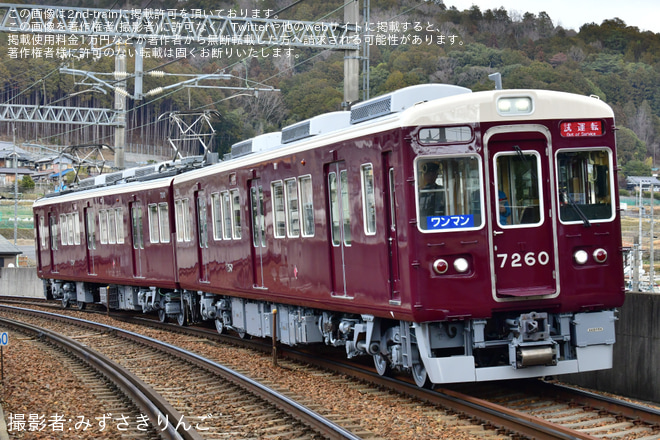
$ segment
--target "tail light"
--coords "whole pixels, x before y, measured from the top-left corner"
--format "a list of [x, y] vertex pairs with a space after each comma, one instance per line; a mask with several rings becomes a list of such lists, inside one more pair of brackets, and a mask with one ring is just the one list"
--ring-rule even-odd
[[595, 261], [599, 263], [603, 263], [607, 260], [608, 256], [608, 255], [605, 249], [599, 248], [600, 249], [596, 249], [593, 253], [593, 257]]

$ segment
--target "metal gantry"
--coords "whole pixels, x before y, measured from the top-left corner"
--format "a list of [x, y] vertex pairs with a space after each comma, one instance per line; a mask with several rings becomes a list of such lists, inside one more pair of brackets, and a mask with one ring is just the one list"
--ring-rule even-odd
[[[345, 19], [348, 24], [287, 20], [269, 18], [271, 11], [239, 10], [165, 9], [108, 9], [12, 4], [0, 3], [0, 32], [19, 34], [36, 34], [76, 36], [80, 38], [72, 53], [88, 47], [95, 53], [106, 55], [109, 50], [115, 58], [115, 74], [126, 74], [126, 45], [133, 45], [135, 61], [135, 89], [133, 94], [127, 93], [123, 79], [111, 86], [95, 76], [93, 80], [115, 91], [115, 110], [0, 104], [0, 120], [65, 123], [87, 125], [111, 125], [115, 127], [116, 166], [123, 169], [126, 119], [126, 96], [139, 100], [146, 96], [142, 93], [143, 65], [143, 51], [146, 45], [193, 47], [204, 45], [208, 47], [235, 46], [257, 46], [345, 50], [345, 103], [357, 101], [358, 63], [360, 43], [356, 0], [346, 5]], [[261, 18], [262, 11], [267, 18]]]

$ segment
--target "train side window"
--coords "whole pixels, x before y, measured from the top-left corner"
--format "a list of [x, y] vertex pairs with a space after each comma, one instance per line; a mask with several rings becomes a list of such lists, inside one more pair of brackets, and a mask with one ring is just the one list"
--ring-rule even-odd
[[177, 242], [184, 242], [184, 222], [183, 205], [182, 200], [178, 199], [180, 200], [175, 200], [175, 223], [177, 238]]
[[117, 229], [115, 209], [110, 209], [107, 211], [108, 227], [108, 244], [116, 244], [117, 241], [116, 236]]
[[78, 211], [75, 211], [73, 215], [73, 220], [74, 240], [74, 244], [76, 245], [80, 245], [81, 241], [80, 240], [80, 219]]
[[285, 237], [286, 229], [286, 217], [285, 210], [284, 189], [282, 181], [277, 181], [271, 183], [274, 224], [274, 236], [277, 238], [281, 238]]
[[158, 204], [149, 204], [148, 207], [149, 232], [150, 238], [150, 243], [158, 243], [159, 241], [158, 211]]
[[222, 207], [220, 193], [211, 193], [211, 206], [212, 208], [211, 212], [212, 216], [213, 232], [213, 236], [214, 240], [222, 240], [222, 224], [223, 220], [222, 211]]
[[232, 239], [232, 206], [231, 199], [230, 195], [228, 191], [224, 191], [221, 195], [222, 200], [222, 204], [223, 226], [223, 239]]
[[364, 229], [366, 235], [374, 235], [376, 232], [376, 208], [374, 182], [373, 169], [373, 164], [366, 164], [361, 166], [363, 214]]
[[233, 215], [232, 217], [233, 237], [235, 239], [240, 239], [242, 235], [241, 228], [241, 210], [240, 195], [238, 189], [234, 189], [230, 191], [231, 195]]
[[116, 235], [117, 243], [119, 244], [123, 244], [124, 242], [124, 228], [123, 230], [124, 221], [123, 208], [119, 207], [121, 208], [116, 208], [115, 215], [116, 213]]
[[68, 245], [67, 244], [67, 238], [68, 232], [66, 215], [64, 214], [60, 214], [60, 224], [61, 244], [64, 246]]
[[99, 226], [100, 244], [108, 244], [108, 227], [107, 210], [99, 210]]
[[314, 236], [315, 232], [314, 210], [313, 203], [313, 189], [311, 176], [303, 176], [299, 178], [300, 197], [300, 201], [302, 208], [302, 235], [305, 237], [310, 237]]
[[300, 237], [300, 231], [299, 209], [298, 190], [297, 179], [285, 179], [286, 189], [286, 200], [287, 222], [287, 231], [289, 237]]
[[169, 206], [167, 202], [158, 203], [159, 232], [160, 238], [160, 243], [170, 243], [170, 230], [169, 223], [168, 206]]
[[68, 232], [67, 237], [67, 244], [69, 245], [73, 245], [74, 243], [74, 230], [73, 217], [73, 213], [70, 213], [66, 215], [67, 219], [67, 228]]

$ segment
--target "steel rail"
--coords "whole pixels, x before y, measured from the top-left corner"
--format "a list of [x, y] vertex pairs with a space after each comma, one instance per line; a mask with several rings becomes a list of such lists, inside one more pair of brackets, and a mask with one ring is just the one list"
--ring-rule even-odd
[[0, 309], [12, 310], [39, 316], [47, 316], [78, 323], [90, 327], [112, 332], [126, 339], [146, 345], [179, 357], [188, 362], [220, 376], [227, 381], [231, 382], [257, 396], [300, 421], [307, 426], [329, 439], [338, 439], [359, 440], [360, 437], [347, 430], [292, 399], [234, 370], [179, 347], [145, 336], [125, 330], [73, 317], [59, 315], [54, 313], [20, 308], [11, 306], [0, 305]]
[[161, 414], [166, 416], [167, 427], [161, 431], [161, 435], [165, 434], [165, 438], [173, 440], [204, 440], [196, 431], [184, 431], [178, 432], [172, 422], [174, 420], [178, 421], [185, 420], [181, 414], [175, 409], [161, 396], [155, 391], [130, 372], [103, 355], [69, 338], [39, 327], [6, 318], [0, 318], [0, 322], [29, 334], [33, 334], [38, 338], [45, 338], [50, 342], [75, 356], [101, 373], [110, 380], [146, 414], [152, 420], [162, 420]]

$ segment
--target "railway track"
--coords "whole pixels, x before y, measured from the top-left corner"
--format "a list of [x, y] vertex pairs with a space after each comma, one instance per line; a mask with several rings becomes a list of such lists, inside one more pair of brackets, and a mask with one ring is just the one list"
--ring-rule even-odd
[[[126, 423], [116, 432], [107, 432], [103, 426], [111, 424], [113, 415], [124, 417], [126, 421], [136, 421], [148, 415], [152, 409], [157, 409], [158, 403], [152, 401], [136, 387], [132, 385], [129, 378], [122, 374], [123, 370], [106, 358], [97, 354], [91, 354], [84, 348], [72, 341], [42, 329], [16, 321], [0, 320], [0, 327], [3, 331], [14, 330], [19, 335], [12, 344], [21, 344], [24, 352], [38, 352], [37, 358], [44, 359], [53, 369], [55, 363], [59, 366], [58, 370], [80, 383], [85, 394], [80, 394], [81, 390], [76, 390], [78, 399], [87, 403], [86, 408], [102, 408], [104, 413], [95, 414], [107, 416], [101, 423], [76, 409], [66, 408], [76, 413], [62, 414], [62, 431], [73, 430], [78, 434], [101, 429], [108, 439], [122, 438], [125, 434], [136, 440], [149, 440], [161, 438], [157, 431], [145, 423]], [[33, 432], [42, 432], [48, 430], [46, 419], [52, 424], [52, 414], [11, 414], [17, 423], [12, 428], [15, 436]], [[51, 430], [56, 429], [53, 423]], [[39, 408], [42, 412], [46, 408]], [[50, 382], [46, 386], [50, 388]], [[89, 405], [91, 399], [93, 404]]]
[[[72, 351], [98, 368], [103, 365], [103, 374], [111, 376], [114, 383], [130, 382], [124, 388], [138, 387], [140, 392], [130, 396], [148, 416], [153, 426], [166, 433], [165, 438], [178, 438], [196, 440], [208, 438], [316, 438], [357, 439], [358, 437], [320, 416], [309, 409], [247, 377], [202, 357], [165, 343], [130, 332], [100, 324], [76, 320], [75, 324], [64, 322], [50, 314], [21, 311], [21, 321], [32, 321], [30, 325], [5, 318], [1, 322], [47, 337], [68, 351]], [[170, 425], [166, 429], [159, 425], [165, 420]], [[112, 375], [112, 371], [119, 371], [121, 375]], [[137, 398], [136, 394], [142, 394], [147, 398]]]
[[[345, 406], [350, 408], [349, 401], [359, 394], [375, 404], [380, 398], [402, 408], [416, 407], [407, 432], [415, 434], [409, 438], [440, 438], [439, 427], [427, 425], [427, 420], [439, 421], [455, 433], [444, 438], [525, 438], [572, 439], [625, 438], [660, 439], [656, 410], [635, 404], [631, 409], [624, 409], [625, 402], [612, 399], [606, 405], [592, 401], [581, 403], [572, 389], [562, 387], [562, 394], [552, 385], [537, 381], [498, 384], [494, 387], [481, 384], [468, 387], [445, 388], [434, 391], [422, 390], [405, 381], [378, 376], [372, 368], [321, 359], [318, 355], [281, 348], [277, 349], [285, 358], [279, 365], [292, 376], [310, 374], [318, 377], [319, 381], [333, 382], [346, 390]], [[356, 417], [363, 419], [362, 432], [355, 420], [336, 410], [325, 415], [359, 433], [360, 437], [404, 438], [400, 433], [389, 428], [369, 430], [368, 424], [383, 423], [385, 417], [356, 413]], [[227, 338], [207, 329], [166, 326], [170, 331], [183, 332], [181, 338], [210, 340]], [[281, 377], [274, 380], [265, 371], [259, 379], [292, 395], [296, 385], [287, 385]], [[259, 340], [251, 341], [233, 338], [230, 343], [268, 352], [271, 344]], [[226, 362], [240, 371], [245, 365], [227, 355]], [[311, 396], [296, 395], [296, 399], [307, 401], [310, 406], [320, 406]], [[140, 328], [145, 328], [145, 324], [162, 327], [160, 323], [139, 318]], [[306, 372], [307, 363], [327, 371]], [[420, 427], [426, 427], [427, 431], [415, 432]], [[319, 408], [320, 413], [328, 413], [327, 409]], [[464, 433], [465, 437], [457, 437], [456, 432]], [[392, 436], [382, 435], [382, 432], [392, 432]], [[594, 408], [593, 415], [589, 416], [589, 408]], [[543, 386], [545, 390], [542, 394], [538, 386]], [[206, 344], [210, 352], [215, 350]], [[563, 424], [561, 415], [567, 418]], [[243, 373], [254, 375], [254, 371]], [[592, 399], [601, 397], [593, 394]], [[519, 389], [524, 384], [525, 390]]]

